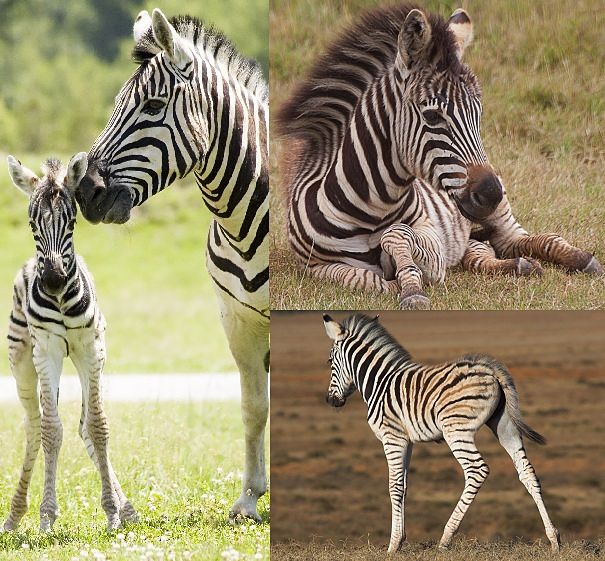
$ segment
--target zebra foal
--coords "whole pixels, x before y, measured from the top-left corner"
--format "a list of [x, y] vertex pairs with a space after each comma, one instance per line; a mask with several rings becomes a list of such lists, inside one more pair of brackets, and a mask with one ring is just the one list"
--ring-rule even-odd
[[42, 443], [45, 461], [44, 489], [40, 509], [40, 530], [50, 531], [58, 515], [55, 482], [63, 429], [58, 413], [59, 382], [64, 358], [69, 356], [77, 369], [82, 387], [82, 408], [79, 431], [88, 452], [101, 476], [103, 508], [107, 516], [109, 530], [117, 529], [122, 521], [136, 521], [136, 512], [123, 493], [108, 457], [109, 428], [103, 405], [101, 378], [106, 355], [104, 332], [106, 323], [97, 303], [93, 280], [82, 258], [75, 253], [73, 239], [77, 208], [74, 197], [74, 191], [87, 170], [87, 154], [83, 152], [74, 155], [65, 171], [58, 160], [50, 159], [43, 164], [44, 177], [40, 179], [12, 156], [8, 156], [9, 171], [14, 184], [29, 197], [29, 220], [36, 246], [36, 255], [27, 261], [15, 278], [12, 310], [8, 329], [9, 363], [16, 381], [19, 398], [25, 410], [26, 448], [20, 479], [12, 500], [9, 515], [3, 526], [4, 531], [15, 530], [28, 508], [28, 490], [35, 461]]
[[475, 445], [475, 434], [484, 424], [489, 427], [512, 459], [521, 481], [536, 503], [553, 551], [558, 552], [560, 547], [559, 533], [549, 518], [542, 496], [540, 483], [525, 451], [523, 436], [539, 444], [545, 444], [545, 439], [523, 422], [519, 406], [519, 397], [512, 378], [505, 366], [487, 355], [468, 355], [454, 362], [435, 366], [414, 363], [410, 354], [374, 319], [361, 315], [350, 316], [341, 325], [324, 314], [324, 324], [327, 334], [334, 342], [330, 353], [331, 375], [326, 401], [334, 407], [342, 407], [348, 398], [357, 388], [368, 407], [368, 422], [375, 435], [382, 442], [389, 469], [389, 489], [392, 507], [392, 523], [389, 552], [400, 550], [405, 540], [404, 507], [412, 448], [415, 442], [445, 441], [464, 471], [465, 485], [461, 496], [445, 527], [439, 546], [445, 549], [449, 546], [466, 512], [489, 473], [489, 469]]

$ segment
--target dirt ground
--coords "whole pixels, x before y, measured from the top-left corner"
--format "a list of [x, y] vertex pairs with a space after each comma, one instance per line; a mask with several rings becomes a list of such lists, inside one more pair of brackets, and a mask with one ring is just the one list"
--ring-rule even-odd
[[[442, 362], [469, 352], [488, 352], [508, 365], [517, 384], [525, 420], [548, 439], [548, 446], [527, 445], [528, 454], [542, 482], [546, 506], [564, 541], [602, 537], [605, 523], [605, 414], [605, 312], [382, 312], [382, 324], [421, 362]], [[367, 427], [365, 406], [357, 394], [340, 410], [331, 409], [323, 402], [329, 379], [328, 354], [331, 343], [325, 334], [320, 312], [273, 312], [271, 330], [271, 461], [272, 467], [271, 540], [284, 560], [287, 543], [371, 544], [382, 548], [387, 545], [390, 529], [390, 505], [387, 484], [387, 468], [381, 445]], [[492, 471], [462, 524], [461, 531], [469, 539], [531, 542], [540, 538], [547, 547], [543, 528], [535, 505], [518, 480], [512, 462], [487, 428], [481, 430], [476, 441]], [[412, 543], [437, 541], [464, 485], [461, 470], [445, 444], [428, 443], [415, 445], [406, 506], [407, 539]], [[334, 320], [344, 318], [347, 313], [333, 313]]]

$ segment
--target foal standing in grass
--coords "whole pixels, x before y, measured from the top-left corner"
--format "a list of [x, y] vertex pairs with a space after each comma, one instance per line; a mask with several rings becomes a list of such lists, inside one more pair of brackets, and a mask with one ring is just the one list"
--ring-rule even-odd
[[519, 399], [512, 377], [504, 365], [485, 355], [469, 355], [451, 363], [429, 366], [413, 362], [410, 354], [393, 339], [377, 320], [363, 315], [352, 315], [340, 325], [324, 314], [324, 323], [327, 334], [334, 342], [330, 355], [331, 377], [326, 401], [334, 407], [343, 407], [348, 396], [358, 389], [368, 406], [368, 422], [375, 435], [382, 442], [389, 469], [389, 489], [392, 506], [392, 524], [389, 552], [400, 550], [405, 540], [404, 504], [413, 443], [445, 440], [464, 472], [465, 482], [464, 490], [445, 528], [439, 546], [445, 549], [449, 546], [466, 512], [489, 473], [489, 469], [475, 445], [475, 433], [485, 424], [491, 429], [512, 459], [521, 481], [536, 503], [553, 551], [558, 552], [560, 547], [559, 533], [549, 518], [543, 500], [539, 481], [525, 451], [522, 436], [543, 445], [546, 440], [523, 422], [519, 406]]
[[45, 460], [44, 490], [40, 510], [40, 530], [50, 531], [58, 515], [55, 485], [59, 450], [62, 442], [62, 425], [58, 415], [59, 382], [64, 357], [69, 356], [77, 369], [82, 387], [82, 409], [79, 431], [88, 452], [100, 473], [102, 486], [102, 506], [107, 515], [109, 531], [118, 528], [121, 522], [135, 520], [136, 512], [126, 498], [114, 473], [108, 455], [109, 427], [103, 407], [101, 380], [106, 354], [104, 334], [105, 320], [97, 304], [93, 280], [82, 258], [74, 253], [73, 232], [76, 220], [76, 206], [73, 192], [87, 170], [87, 154], [83, 152], [72, 157], [66, 172], [58, 160], [47, 160], [43, 167], [45, 175], [41, 180], [10, 155], [7, 160], [13, 183], [30, 197], [29, 218], [36, 246], [36, 256], [28, 260], [15, 279], [13, 305], [8, 331], [10, 365], [17, 384], [18, 395], [26, 412], [25, 420], [27, 443], [20, 480], [12, 500], [10, 513], [3, 526], [3, 530], [13, 530], [18, 526], [27, 509], [27, 494], [37, 453], [42, 442]]

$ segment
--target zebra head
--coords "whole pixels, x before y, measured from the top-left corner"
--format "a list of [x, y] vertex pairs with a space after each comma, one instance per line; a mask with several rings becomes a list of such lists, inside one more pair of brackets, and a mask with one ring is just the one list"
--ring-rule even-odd
[[36, 246], [37, 270], [42, 290], [50, 295], [57, 295], [65, 289], [67, 281], [71, 276], [76, 265], [73, 235], [77, 210], [74, 193], [87, 168], [87, 153], [81, 152], [72, 157], [66, 170], [57, 159], [47, 159], [42, 166], [44, 175], [41, 179], [12, 156], [7, 157], [10, 176], [15, 186], [29, 197], [29, 222], [34, 238]]
[[397, 53], [393, 72], [397, 105], [398, 129], [394, 131], [397, 149], [403, 164], [413, 175], [426, 181], [438, 190], [444, 190], [452, 197], [460, 211], [467, 218], [473, 220], [487, 217], [495, 210], [503, 196], [502, 186], [487, 158], [480, 135], [481, 105], [481, 93], [476, 77], [462, 59], [464, 51], [471, 41], [473, 32], [471, 20], [465, 10], [457, 9], [447, 22], [435, 16], [426, 16], [421, 10], [413, 9], [407, 15], [397, 38]]
[[186, 30], [181, 36], [160, 10], [155, 8], [151, 17], [146, 10], [139, 14], [134, 25], [135, 59], [140, 65], [118, 94], [110, 120], [91, 148], [87, 172], [76, 193], [77, 200], [86, 219], [92, 222], [123, 223], [129, 219], [131, 210], [193, 169], [208, 148], [207, 99], [201, 93], [204, 88], [200, 80], [210, 79], [194, 54], [196, 35], [193, 20], [182, 18], [179, 25]]
[[339, 323], [335, 321], [328, 315], [324, 313], [323, 318], [327, 335], [334, 341], [330, 354], [329, 362], [331, 366], [331, 375], [329, 387], [326, 396], [326, 402], [333, 407], [341, 407], [345, 405], [347, 399], [356, 389], [350, 364], [346, 359], [345, 349], [343, 347], [343, 343], [346, 338], [348, 333]]

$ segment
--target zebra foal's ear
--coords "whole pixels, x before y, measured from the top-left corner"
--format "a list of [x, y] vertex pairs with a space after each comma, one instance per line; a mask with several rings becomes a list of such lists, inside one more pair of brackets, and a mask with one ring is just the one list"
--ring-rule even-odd
[[324, 313], [323, 317], [324, 325], [327, 335], [332, 339], [336, 341], [343, 340], [345, 333], [341, 325], [335, 321], [328, 315]]
[[459, 59], [462, 59], [465, 50], [471, 42], [473, 38], [473, 24], [467, 12], [462, 9], [456, 9], [448, 21], [449, 28], [454, 35], [457, 48], [457, 54]]
[[152, 11], [152, 28], [154, 37], [159, 46], [164, 50], [171, 61], [178, 67], [184, 67], [187, 63], [191, 61], [191, 54], [189, 50], [186, 46], [184, 40], [177, 32], [160, 9], [157, 8]]
[[143, 9], [137, 16], [134, 23], [133, 30], [133, 35], [135, 44], [139, 44], [143, 38], [147, 35], [152, 26], [152, 21], [151, 17], [147, 11]]
[[14, 184], [18, 189], [28, 196], [30, 196], [36, 187], [39, 181], [39, 179], [35, 173], [26, 167], [21, 165], [19, 161], [10, 154], [7, 158], [9, 173]]
[[421, 11], [417, 9], [412, 9], [408, 14], [404, 22], [401, 30], [398, 36], [398, 49], [399, 55], [404, 66], [409, 69], [423, 58], [425, 51], [431, 40], [432, 33], [430, 24], [425, 14]]
[[80, 152], [72, 157], [69, 162], [65, 182], [66, 187], [73, 193], [74, 193], [80, 182], [86, 173], [88, 165], [88, 156], [86, 152]]

